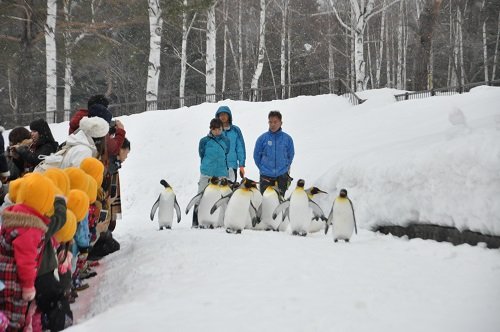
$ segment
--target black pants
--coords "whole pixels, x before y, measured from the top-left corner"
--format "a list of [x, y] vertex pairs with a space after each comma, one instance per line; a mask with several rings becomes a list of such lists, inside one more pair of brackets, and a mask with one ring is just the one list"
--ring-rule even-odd
[[282, 195], [284, 196], [287, 189], [288, 189], [290, 176], [289, 177], [288, 173], [285, 173], [275, 178], [262, 175], [260, 175], [260, 189], [261, 193], [264, 193], [265, 189], [270, 186], [273, 186], [277, 180], [278, 186], [278, 188]]

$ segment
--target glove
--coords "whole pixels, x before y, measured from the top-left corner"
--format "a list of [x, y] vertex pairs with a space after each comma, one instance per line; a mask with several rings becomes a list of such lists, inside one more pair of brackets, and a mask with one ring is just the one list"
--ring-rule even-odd
[[239, 169], [239, 173], [241, 178], [244, 178], [245, 172], [244, 166], [240, 166]]
[[22, 299], [27, 302], [31, 301], [35, 298], [36, 292], [35, 288], [33, 287], [29, 287], [31, 288], [23, 288], [22, 291]]

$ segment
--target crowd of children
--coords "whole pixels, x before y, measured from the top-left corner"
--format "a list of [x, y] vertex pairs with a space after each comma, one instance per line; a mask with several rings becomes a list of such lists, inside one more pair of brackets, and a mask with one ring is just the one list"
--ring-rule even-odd
[[114, 239], [111, 233], [121, 212], [118, 170], [130, 151], [130, 143], [125, 137], [125, 128], [119, 120], [113, 121], [108, 106], [109, 102], [104, 95], [97, 95], [90, 98], [86, 109], [79, 109], [70, 121], [69, 135], [63, 144], [57, 145], [45, 120], [35, 120], [30, 125], [31, 133], [23, 127], [14, 128], [9, 134], [9, 146], [5, 152], [3, 137], [0, 129], [0, 175], [2, 182], [0, 193], [0, 313], [0, 331], [60, 331], [73, 324], [73, 317], [70, 304], [74, 302], [80, 291], [88, 287], [84, 280], [97, 275], [93, 268], [100, 258], [119, 249], [119, 243]]

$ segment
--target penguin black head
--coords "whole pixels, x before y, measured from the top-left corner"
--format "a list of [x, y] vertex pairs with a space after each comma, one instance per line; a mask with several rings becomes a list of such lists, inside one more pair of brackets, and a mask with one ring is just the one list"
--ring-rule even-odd
[[223, 178], [221, 179], [219, 184], [222, 186], [224, 186], [228, 185], [228, 180], [225, 178]]
[[322, 190], [317, 187], [312, 187], [310, 190], [310, 194], [313, 195], [315, 195], [319, 193], [323, 193], [327, 194], [328, 193]]
[[160, 182], [160, 184], [164, 186], [166, 188], [170, 187], [170, 185], [168, 184], [166, 180], [162, 179]]
[[347, 190], [345, 189], [341, 189], [339, 195], [339, 196], [343, 198], [347, 197]]
[[219, 178], [214, 176], [215, 177], [211, 177], [210, 179], [210, 183], [216, 185], [219, 183]]
[[299, 187], [303, 188], [305, 185], [305, 180], [301, 179], [300, 178], [297, 182], [297, 187]]
[[244, 178], [242, 182], [243, 186], [248, 189], [252, 188], [256, 188], [257, 187], [257, 183], [254, 181], [247, 178]]

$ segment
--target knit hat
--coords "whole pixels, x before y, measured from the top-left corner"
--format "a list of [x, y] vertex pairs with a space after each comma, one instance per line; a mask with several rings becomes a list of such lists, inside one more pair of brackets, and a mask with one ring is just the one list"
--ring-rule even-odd
[[96, 182], [92, 176], [88, 175], [87, 174], [88, 179], [89, 187], [88, 185], [87, 194], [89, 199], [89, 203], [91, 204], [95, 202], [97, 198], [97, 189], [98, 187]]
[[68, 176], [62, 169], [56, 168], [49, 168], [42, 174], [45, 176], [51, 180], [53, 180], [52, 181], [56, 187], [57, 194], [64, 195], [62, 196], [67, 196], [68, 193], [70, 189], [70, 180]]
[[111, 112], [107, 109], [107, 107], [101, 104], [94, 104], [88, 109], [88, 113], [89, 117], [99, 117], [105, 120], [109, 123], [111, 121], [112, 117], [112, 116]]
[[80, 129], [93, 138], [98, 138], [103, 137], [107, 135], [109, 131], [109, 124], [103, 119], [99, 117], [83, 117], [80, 121]]
[[9, 198], [12, 203], [16, 203], [17, 198], [23, 179], [24, 178], [18, 178], [9, 182], [9, 193], [8, 191]]
[[60, 243], [63, 243], [68, 242], [73, 238], [77, 228], [77, 223], [75, 214], [69, 209], [67, 209], [66, 212], [66, 221], [64, 225], [54, 234], [55, 239]]
[[55, 187], [51, 180], [38, 173], [34, 173], [29, 176], [23, 178], [21, 186], [18, 193], [16, 203], [24, 204], [34, 209], [45, 216], [53, 207], [55, 196]]
[[74, 214], [76, 218], [77, 222], [82, 221], [85, 217], [89, 209], [89, 199], [87, 195], [84, 191], [76, 189], [72, 189], [69, 193], [67, 199], [67, 208], [71, 210]]
[[101, 186], [102, 184], [104, 173], [104, 166], [102, 162], [97, 159], [92, 157], [88, 157], [88, 158], [83, 159], [81, 163], [80, 164], [80, 168], [86, 173], [94, 178], [98, 186]]
[[75, 167], [69, 167], [64, 169], [64, 171], [68, 176], [70, 180], [70, 189], [78, 189], [87, 192], [89, 184], [88, 183], [88, 179], [87, 175], [84, 171], [79, 168]]
[[106, 107], [108, 107], [109, 103], [108, 97], [107, 99], [106, 96], [101, 94], [97, 94], [99, 95], [94, 95], [90, 97], [87, 103], [87, 109], [90, 109], [92, 105], [97, 104], [101, 104], [105, 106]]

